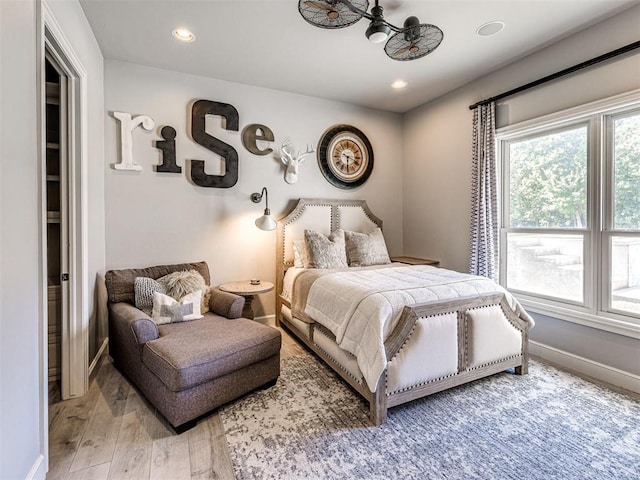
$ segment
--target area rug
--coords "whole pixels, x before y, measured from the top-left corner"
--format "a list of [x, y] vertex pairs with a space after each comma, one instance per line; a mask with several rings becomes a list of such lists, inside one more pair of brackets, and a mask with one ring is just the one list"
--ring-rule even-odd
[[378, 427], [369, 426], [367, 404], [319, 360], [309, 354], [283, 358], [281, 376], [276, 386], [247, 396], [220, 411], [236, 476], [239, 480], [258, 479], [539, 479], [640, 479], [640, 402], [541, 363], [531, 361], [529, 375], [523, 376], [503, 373], [390, 409], [387, 423]]

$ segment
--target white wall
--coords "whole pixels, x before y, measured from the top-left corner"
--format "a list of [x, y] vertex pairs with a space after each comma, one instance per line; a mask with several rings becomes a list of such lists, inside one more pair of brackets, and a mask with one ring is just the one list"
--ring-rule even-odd
[[[292, 206], [292, 201], [300, 197], [356, 198], [367, 200], [373, 212], [382, 219], [389, 249], [392, 254], [402, 254], [402, 123], [399, 115], [304, 96], [114, 61], [105, 61], [105, 97], [106, 247], [108, 268], [138, 267], [166, 263], [206, 260], [211, 270], [213, 284], [256, 277], [271, 281], [275, 279], [275, 233], [258, 230], [253, 223], [265, 207], [251, 202], [250, 195], [265, 186], [269, 189], [269, 205], [275, 218], [283, 217]], [[241, 141], [242, 128], [253, 123], [265, 124], [273, 131], [278, 145], [289, 135], [300, 150], [309, 142], [315, 147], [324, 131], [333, 125], [343, 123], [354, 125], [367, 135], [374, 149], [375, 165], [372, 175], [362, 187], [351, 191], [340, 190], [329, 184], [321, 174], [314, 153], [301, 165], [298, 184], [285, 184], [283, 167], [272, 155], [256, 156], [247, 151]], [[219, 117], [208, 117], [207, 131], [236, 149], [239, 156], [239, 181], [230, 189], [204, 188], [191, 184], [186, 175], [186, 159], [205, 159], [207, 173], [220, 173], [216, 156], [190, 139], [187, 128], [191, 117], [190, 103], [198, 98], [232, 104], [239, 111], [239, 132], [223, 131]], [[113, 110], [151, 116], [157, 125], [151, 133], [138, 128], [134, 132], [134, 158], [143, 168], [142, 172], [118, 171], [111, 166], [119, 160], [119, 125], [112, 115]], [[184, 168], [181, 174], [156, 173], [152, 167], [161, 162], [160, 151], [153, 147], [153, 140], [161, 140], [159, 129], [167, 124], [176, 128], [177, 163]], [[274, 314], [275, 292], [261, 296], [254, 306], [258, 316]]]
[[[37, 140], [38, 132], [38, 66], [41, 61], [39, 0], [2, 0], [0, 4], [0, 105], [0, 263], [0, 446], [0, 479], [45, 478], [47, 429], [46, 345], [44, 312], [38, 307], [44, 303], [44, 272], [40, 261], [41, 217], [40, 185], [41, 179]], [[103, 101], [102, 56], [79, 5], [75, 0], [70, 2], [50, 2], [51, 10], [88, 73], [88, 170], [88, 189], [91, 194], [88, 204], [89, 227], [88, 270], [90, 279], [91, 319], [95, 325], [97, 303], [93, 301], [96, 274], [104, 269], [104, 232]]]
[[39, 236], [39, 189], [38, 146], [35, 141], [37, 129], [37, 61], [38, 55], [36, 19], [36, 1], [1, 1], [0, 4], [0, 141], [0, 396], [0, 479], [24, 478], [40, 464], [40, 475], [43, 479], [45, 461], [41, 455], [45, 448], [40, 433], [45, 420], [41, 417], [40, 402], [43, 386], [39, 361], [42, 355], [39, 305], [42, 300]]
[[[467, 107], [474, 103], [636, 41], [640, 22], [640, 5], [591, 28], [570, 37], [406, 114], [404, 136], [404, 253], [438, 259], [445, 268], [468, 271], [471, 168], [472, 113]], [[500, 102], [497, 122], [502, 126], [632, 90], [640, 87], [640, 54], [636, 53], [608, 62]], [[532, 331], [532, 338], [562, 350], [636, 374], [640, 374], [640, 342], [547, 317]], [[575, 342], [574, 338], [582, 338], [583, 342]]]

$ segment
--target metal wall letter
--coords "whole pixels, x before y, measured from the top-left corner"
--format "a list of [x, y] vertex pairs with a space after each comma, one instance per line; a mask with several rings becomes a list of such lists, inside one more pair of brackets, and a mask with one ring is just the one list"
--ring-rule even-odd
[[114, 168], [120, 170], [131, 170], [138, 171], [143, 170], [141, 166], [133, 162], [133, 152], [132, 131], [140, 125], [146, 130], [151, 131], [154, 127], [155, 123], [149, 116], [141, 115], [132, 118], [131, 114], [122, 112], [113, 112], [113, 115], [120, 123], [121, 154], [120, 163], [114, 164]]
[[155, 147], [161, 150], [162, 154], [162, 164], [155, 167], [156, 172], [181, 173], [181, 167], [176, 164], [176, 148], [175, 144], [176, 130], [170, 126], [166, 126], [162, 128], [160, 133], [164, 140], [159, 141], [155, 141]]
[[242, 140], [244, 146], [247, 150], [255, 155], [266, 155], [272, 152], [274, 150], [268, 147], [263, 150], [260, 150], [257, 145], [257, 140], [272, 142], [274, 141], [274, 134], [267, 126], [259, 124], [251, 124], [243, 129]]
[[191, 164], [190, 172], [192, 181], [198, 186], [220, 188], [229, 188], [235, 185], [238, 179], [238, 155], [236, 150], [231, 146], [206, 133], [205, 128], [205, 121], [206, 115], [218, 115], [226, 118], [226, 130], [238, 131], [239, 115], [235, 107], [229, 104], [205, 100], [197, 100], [192, 107], [192, 137], [196, 142], [225, 159], [225, 175], [209, 175], [205, 173], [205, 162], [201, 160], [190, 160]]

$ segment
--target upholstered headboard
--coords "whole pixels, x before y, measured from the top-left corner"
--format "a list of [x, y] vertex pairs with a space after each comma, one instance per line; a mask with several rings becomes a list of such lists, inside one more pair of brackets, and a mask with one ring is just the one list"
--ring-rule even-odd
[[276, 317], [280, 312], [280, 296], [284, 274], [288, 268], [293, 265], [293, 240], [304, 240], [304, 229], [311, 229], [327, 235], [338, 229], [367, 233], [378, 227], [382, 228], [382, 221], [371, 212], [364, 200], [311, 199], [302, 197], [288, 215], [278, 221], [276, 255]]

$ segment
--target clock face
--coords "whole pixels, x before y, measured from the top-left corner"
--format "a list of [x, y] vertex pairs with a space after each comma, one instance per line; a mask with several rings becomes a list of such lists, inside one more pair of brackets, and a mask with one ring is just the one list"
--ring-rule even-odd
[[347, 125], [340, 125], [330, 128], [321, 138], [318, 150], [318, 161], [322, 172], [326, 179], [336, 187], [345, 189], [354, 188], [363, 184], [370, 176], [373, 166], [373, 150], [366, 136], [357, 128]]

